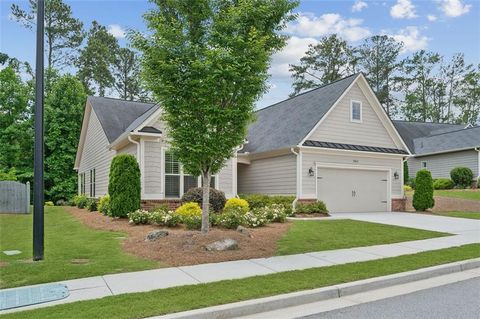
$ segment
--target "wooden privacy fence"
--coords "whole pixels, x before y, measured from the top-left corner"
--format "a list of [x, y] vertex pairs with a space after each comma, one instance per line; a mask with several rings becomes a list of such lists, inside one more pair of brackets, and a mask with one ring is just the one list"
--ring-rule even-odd
[[29, 183], [23, 184], [19, 182], [11, 181], [0, 181], [0, 213], [10, 213], [27, 214], [29, 213], [30, 197], [30, 187]]

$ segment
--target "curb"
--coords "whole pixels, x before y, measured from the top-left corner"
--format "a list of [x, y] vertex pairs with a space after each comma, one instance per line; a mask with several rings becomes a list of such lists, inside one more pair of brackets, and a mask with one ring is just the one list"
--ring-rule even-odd
[[480, 258], [430, 267], [412, 271], [368, 279], [326, 287], [251, 300], [216, 306], [160, 316], [150, 317], [150, 319], [227, 319], [251, 315], [284, 308], [302, 305], [325, 300], [337, 298], [354, 294], [388, 287], [426, 279], [449, 274], [473, 269], [480, 268]]

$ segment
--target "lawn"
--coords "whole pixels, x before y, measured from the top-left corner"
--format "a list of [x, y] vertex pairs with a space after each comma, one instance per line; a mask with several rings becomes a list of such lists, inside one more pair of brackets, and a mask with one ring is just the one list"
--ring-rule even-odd
[[32, 215], [0, 215], [0, 251], [9, 250], [19, 250], [23, 252], [18, 255], [8, 256], [0, 252], [0, 288], [3, 288], [71, 279], [106, 274], [141, 270], [159, 267], [157, 262], [141, 259], [124, 253], [121, 248], [121, 239], [125, 234], [117, 232], [110, 232], [94, 230], [85, 226], [75, 219], [61, 207], [45, 207], [45, 261], [31, 262], [32, 250]]
[[455, 217], [471, 219], [480, 219], [480, 212], [465, 212], [456, 211], [452, 212], [439, 212], [434, 214], [451, 217]]
[[438, 196], [456, 198], [480, 201], [480, 190], [478, 189], [472, 190], [474, 189], [460, 189], [456, 190], [435, 190], [433, 195]]
[[68, 318], [72, 319], [81, 318], [97, 318], [100, 312], [102, 319], [129, 319], [146, 317], [201, 308], [210, 306], [275, 295], [316, 288], [408, 271], [431, 266], [480, 257], [480, 243], [415, 254], [377, 260], [296, 271], [285, 272], [262, 276], [203, 284], [183, 286], [140, 293], [118, 295], [95, 300], [84, 301], [3, 315], [3, 319]]
[[435, 237], [446, 236], [450, 234], [417, 229], [374, 223], [350, 220], [329, 220], [315, 221], [295, 221], [287, 233], [278, 242], [277, 255], [285, 255], [316, 251], [330, 250], [337, 249], [395, 243], [405, 241], [426, 239]]

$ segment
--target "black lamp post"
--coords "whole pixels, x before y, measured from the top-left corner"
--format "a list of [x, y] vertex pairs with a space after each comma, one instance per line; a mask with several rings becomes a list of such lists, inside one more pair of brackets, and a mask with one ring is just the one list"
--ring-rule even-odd
[[33, 261], [44, 260], [44, 124], [44, 108], [43, 104], [44, 96], [44, 0], [37, 0], [37, 26], [36, 49], [36, 72], [35, 77], [36, 81], [35, 104], [35, 108], [34, 121], [35, 125], [34, 156], [34, 195], [33, 204], [34, 208], [33, 215]]

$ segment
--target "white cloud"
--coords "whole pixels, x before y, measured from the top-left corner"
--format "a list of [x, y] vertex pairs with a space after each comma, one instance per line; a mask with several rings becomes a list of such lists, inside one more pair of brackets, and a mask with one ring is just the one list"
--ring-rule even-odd
[[319, 42], [313, 38], [302, 38], [294, 36], [289, 38], [286, 46], [283, 49], [283, 50], [277, 53], [272, 56], [272, 61], [269, 73], [274, 76], [290, 76], [289, 68], [289, 64], [298, 64], [300, 60], [308, 49], [309, 43], [314, 45]]
[[357, 0], [353, 5], [352, 8], [352, 12], [359, 12], [368, 7], [368, 4], [365, 2], [361, 0]]
[[402, 42], [404, 46], [403, 45], [402, 53], [412, 52], [419, 50], [428, 48], [428, 43], [430, 39], [426, 36], [420, 34], [418, 27], [414, 26], [409, 26], [404, 29], [400, 30], [397, 34], [392, 35], [395, 40], [399, 42]]
[[116, 24], [111, 24], [113, 25], [108, 25], [108, 33], [118, 39], [125, 38], [126, 36], [126, 32], [121, 26]]
[[393, 18], [402, 19], [409, 19], [417, 17], [417, 15], [415, 11], [415, 7], [410, 0], [397, 0], [397, 3], [393, 6], [392, 6], [390, 10], [390, 14]]
[[469, 12], [472, 5], [463, 4], [461, 0], [441, 0], [439, 8], [446, 16], [451, 17], [456, 17], [460, 16]]
[[287, 27], [286, 32], [295, 35], [302, 37], [315, 37], [326, 36], [324, 35], [335, 33], [349, 41], [358, 41], [370, 35], [372, 33], [366, 28], [361, 26], [363, 19], [344, 19], [340, 14], [332, 13], [324, 14], [318, 17], [310, 13], [301, 13], [296, 21], [291, 23]]
[[434, 15], [427, 15], [428, 22], [429, 21], [431, 21], [432, 22], [437, 20], [437, 17]]

